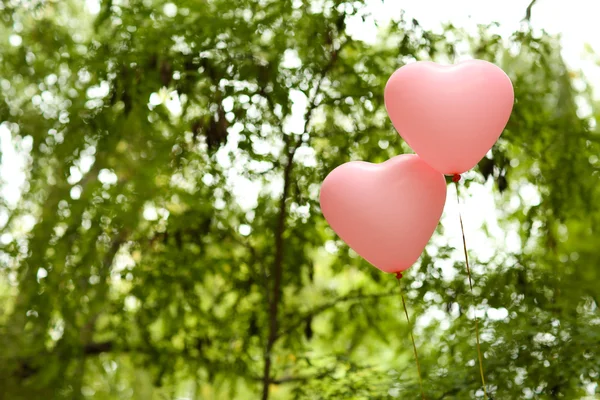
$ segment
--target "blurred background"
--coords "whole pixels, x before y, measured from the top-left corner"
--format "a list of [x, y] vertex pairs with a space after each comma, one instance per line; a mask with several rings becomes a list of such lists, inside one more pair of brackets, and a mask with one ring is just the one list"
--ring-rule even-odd
[[448, 186], [448, 201], [441, 224], [418, 263], [407, 271], [402, 282], [409, 305], [428, 399], [483, 399], [474, 338], [474, 316], [479, 316], [488, 394], [495, 399], [600, 399], [600, 227], [600, 133], [597, 128], [600, 36], [597, 1], [519, 0], [496, 1], [296, 0], [7, 0], [0, 2], [0, 399], [417, 399], [420, 395], [416, 368], [396, 280], [370, 266], [341, 242], [324, 221], [318, 205], [319, 184], [334, 167], [354, 159], [377, 163], [410, 150], [393, 128], [383, 106], [383, 88], [389, 76], [400, 66], [420, 59], [451, 63], [472, 58], [486, 59], [502, 67], [513, 81], [517, 103], [501, 139], [475, 169], [463, 176], [462, 210], [473, 267], [476, 304], [468, 291], [454, 186]]

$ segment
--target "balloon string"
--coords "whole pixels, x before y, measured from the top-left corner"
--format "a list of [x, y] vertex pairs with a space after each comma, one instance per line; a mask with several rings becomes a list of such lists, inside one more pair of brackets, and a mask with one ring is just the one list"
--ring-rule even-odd
[[[461, 213], [460, 208], [460, 201], [458, 181], [460, 180], [460, 175], [454, 175], [453, 180], [456, 186], [457, 199], [459, 218], [462, 236], [464, 253], [466, 266], [472, 299], [474, 306], [475, 304], [475, 296], [473, 291], [473, 287], [468, 256], [464, 227]], [[478, 354], [479, 366], [481, 378], [484, 394], [484, 398], [487, 399], [488, 397], [486, 389], [483, 366], [483, 359], [480, 346], [480, 342], [479, 327], [478, 320], [476, 312], [474, 314], [475, 318], [476, 338], [477, 350]]]
[[410, 335], [417, 367], [418, 373], [419, 382], [422, 398], [424, 400], [426, 399], [424, 392], [422, 379], [421, 374], [421, 369], [418, 357], [417, 349], [414, 338], [413, 333], [413, 327], [410, 321], [404, 296], [402, 290], [402, 285], [400, 281], [402, 277], [402, 273], [396, 272], [396, 277], [398, 281], [400, 290], [400, 294], [406, 319], [410, 329]]

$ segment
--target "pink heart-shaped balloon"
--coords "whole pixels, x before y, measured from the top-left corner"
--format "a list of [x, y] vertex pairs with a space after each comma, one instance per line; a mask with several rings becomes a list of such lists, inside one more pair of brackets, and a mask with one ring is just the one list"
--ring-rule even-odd
[[415, 154], [395, 156], [382, 164], [373, 164], [359, 161], [346, 163], [333, 170], [323, 182], [320, 194], [320, 203], [323, 214], [334, 231], [354, 250], [367, 261], [384, 272], [400, 272], [410, 267], [418, 259], [435, 230], [442, 213], [446, 197], [446, 183], [443, 175], [433, 169]]
[[414, 151], [425, 161], [438, 171], [449, 175], [460, 174], [472, 168], [483, 158], [500, 136], [508, 121], [512, 110], [514, 99], [513, 87], [509, 77], [498, 66], [482, 60], [470, 60], [455, 65], [445, 66], [430, 62], [418, 62], [406, 65], [399, 69], [390, 77], [385, 88], [385, 105], [391, 120], [396, 129]]

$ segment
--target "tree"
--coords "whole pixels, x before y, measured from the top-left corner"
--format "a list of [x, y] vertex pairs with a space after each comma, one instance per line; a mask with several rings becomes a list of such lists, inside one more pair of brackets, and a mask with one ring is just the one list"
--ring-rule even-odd
[[[443, 35], [425, 31], [416, 22], [400, 18], [384, 29], [376, 45], [353, 39], [346, 24], [365, 16], [363, 2], [222, 0], [166, 2], [105, 0], [97, 16], [89, 14], [78, 1], [10, 2], [0, 6], [2, 23], [0, 57], [1, 88], [0, 121], [27, 162], [26, 179], [19, 202], [3, 201], [0, 336], [0, 394], [7, 399], [56, 398], [130, 399], [169, 398], [184, 394], [196, 398], [417, 398], [419, 387], [395, 280], [376, 271], [347, 248], [326, 225], [318, 206], [318, 185], [334, 167], [355, 158], [376, 163], [409, 150], [394, 131], [384, 110], [382, 91], [388, 76], [402, 64], [415, 59], [454, 60], [467, 43], [471, 55], [500, 64], [512, 77], [518, 102], [502, 139], [467, 179], [467, 187], [493, 181], [503, 229], [519, 233], [523, 249], [514, 254], [500, 248], [491, 260], [475, 260], [476, 293], [488, 315], [481, 322], [488, 390], [495, 399], [532, 398], [581, 398], [599, 377], [598, 260], [598, 134], [594, 131], [597, 115], [580, 116], [582, 103], [593, 104], [589, 89], [576, 91], [582, 80], [572, 76], [562, 61], [557, 38], [523, 29], [504, 41], [489, 25], [473, 37], [449, 25]], [[463, 264], [452, 260], [452, 247], [432, 245], [404, 279], [414, 316], [437, 310], [440, 318], [421, 320], [416, 333], [428, 398], [482, 398], [474, 348], [471, 302]], [[454, 278], [443, 277], [441, 264], [450, 262]], [[506, 310], [506, 318], [491, 319], [489, 310]], [[539, 201], [528, 202], [523, 190], [534, 191]]]

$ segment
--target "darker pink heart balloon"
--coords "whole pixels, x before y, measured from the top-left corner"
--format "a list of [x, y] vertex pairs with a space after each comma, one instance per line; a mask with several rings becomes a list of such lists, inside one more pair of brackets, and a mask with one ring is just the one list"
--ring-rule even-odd
[[320, 191], [320, 203], [323, 214], [334, 231], [353, 249], [361, 256], [377, 268], [385, 272], [400, 272], [410, 267], [418, 259], [435, 230], [442, 213], [446, 197], [446, 183], [443, 175], [434, 170], [416, 155], [400, 155], [380, 164], [373, 164], [365, 162], [350, 162], [337, 167], [326, 178]]
[[439, 172], [450, 175], [462, 173], [474, 167], [485, 155], [499, 138], [509, 119], [514, 101], [514, 93], [512, 84], [508, 76], [498, 67], [488, 62], [480, 60], [470, 60], [455, 65], [445, 66], [430, 62], [418, 62], [406, 65], [396, 71], [387, 82], [385, 89], [385, 105], [394, 126], [399, 133], [420, 157]]

